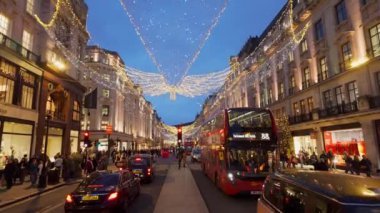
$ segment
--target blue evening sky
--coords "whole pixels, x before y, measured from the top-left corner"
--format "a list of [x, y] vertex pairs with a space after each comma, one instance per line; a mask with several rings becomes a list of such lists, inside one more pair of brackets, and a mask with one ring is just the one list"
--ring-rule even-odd
[[[286, 0], [229, 0], [227, 8], [208, 40], [197, 59], [190, 70], [188, 75], [195, 74], [213, 72], [222, 70], [228, 66], [229, 57], [237, 54], [250, 36], [260, 35], [272, 20], [286, 2]], [[85, 0], [89, 7], [88, 20], [88, 29], [91, 35], [90, 44], [95, 44], [109, 50], [116, 51], [120, 54], [127, 66], [136, 68], [144, 71], [157, 72], [156, 68], [135, 32], [133, 27], [128, 17], [121, 7], [119, 0]], [[197, 113], [199, 113], [206, 96], [201, 96], [193, 98], [189, 98], [177, 95], [177, 100], [171, 101], [168, 94], [156, 97], [146, 96], [165, 123], [170, 124], [175, 124], [193, 121]], [[149, 0], [152, 1], [165, 1], [163, 0]], [[169, 45], [168, 48], [176, 48]], [[197, 0], [186, 0], [189, 1], [199, 1]], [[163, 2], [162, 7], [165, 6]]]

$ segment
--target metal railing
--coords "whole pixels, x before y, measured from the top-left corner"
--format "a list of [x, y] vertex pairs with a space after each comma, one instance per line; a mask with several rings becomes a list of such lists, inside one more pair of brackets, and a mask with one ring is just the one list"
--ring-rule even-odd
[[51, 116], [51, 119], [54, 120], [58, 120], [63, 121], [65, 120], [65, 116], [64, 113], [56, 111], [46, 110], [46, 114]]
[[0, 34], [0, 46], [3, 46], [15, 52], [19, 55], [27, 59], [28, 60], [33, 62], [36, 63], [40, 62], [40, 56], [27, 49], [12, 39], [1, 33]]
[[325, 108], [326, 109], [319, 110], [319, 117], [322, 118], [332, 117], [337, 115], [350, 113], [358, 111], [357, 101], [353, 101], [355, 102], [348, 103], [344, 103], [340, 104]]
[[305, 113], [303, 114], [294, 116], [290, 116], [289, 119], [289, 124], [295, 124], [311, 121], [312, 119], [312, 113]]

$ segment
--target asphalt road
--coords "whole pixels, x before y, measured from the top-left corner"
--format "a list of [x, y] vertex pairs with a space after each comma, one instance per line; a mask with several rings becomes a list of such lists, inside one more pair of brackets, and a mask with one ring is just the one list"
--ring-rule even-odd
[[[0, 208], [0, 212], [19, 213], [60, 213], [64, 212], [64, 202], [65, 196], [74, 190], [79, 184], [73, 184], [71, 185], [66, 185], [43, 194], [42, 195], [33, 197], [19, 202], [1, 209]], [[135, 200], [129, 208], [128, 212], [141, 213], [152, 213], [154, 209], [156, 203], [161, 190], [161, 188], [165, 180], [169, 165], [172, 159], [163, 159], [157, 161], [156, 168], [156, 175], [154, 180], [152, 183], [142, 184], [140, 196]]]
[[193, 162], [190, 166], [193, 176], [210, 213], [227, 213], [236, 212], [241, 213], [250, 212], [248, 213], [256, 212], [257, 205], [257, 201], [258, 197], [256, 196], [240, 196], [234, 197], [228, 196], [223, 193], [218, 189], [216, 187], [212, 181], [202, 172], [199, 164]]

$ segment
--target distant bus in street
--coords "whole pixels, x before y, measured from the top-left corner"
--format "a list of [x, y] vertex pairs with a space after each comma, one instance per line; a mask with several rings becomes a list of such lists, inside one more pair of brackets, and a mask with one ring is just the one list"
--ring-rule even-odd
[[270, 111], [266, 109], [250, 108], [232, 108], [223, 110], [210, 118], [207, 122], [202, 125], [200, 136], [202, 150], [201, 155], [201, 164], [203, 172], [226, 194], [230, 195], [245, 194], [261, 194], [262, 186], [267, 175], [273, 170], [274, 164], [274, 152], [277, 146], [277, 135], [275, 123], [273, 116]]

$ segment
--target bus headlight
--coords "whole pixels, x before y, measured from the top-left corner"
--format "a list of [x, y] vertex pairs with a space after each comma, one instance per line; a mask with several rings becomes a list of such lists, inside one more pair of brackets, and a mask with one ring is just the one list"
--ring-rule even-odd
[[232, 182], [234, 182], [234, 175], [232, 173], [228, 173], [228, 175], [227, 175], [229, 180]]

